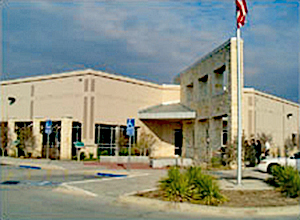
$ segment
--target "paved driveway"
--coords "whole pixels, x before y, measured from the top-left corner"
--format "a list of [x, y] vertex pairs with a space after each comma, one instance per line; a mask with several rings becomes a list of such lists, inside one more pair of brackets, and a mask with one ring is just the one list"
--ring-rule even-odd
[[[143, 170], [131, 171], [129, 177], [125, 178], [118, 178], [100, 179], [92, 176], [93, 170], [57, 170], [53, 171], [45, 170], [26, 170], [13, 167], [9, 167], [1, 166], [1, 177], [2, 181], [9, 180], [30, 181], [37, 182], [45, 181], [61, 183], [63, 185], [26, 185], [22, 184], [10, 185], [0, 185], [1, 207], [1, 213], [2, 219], [205, 219], [234, 219], [231, 217], [218, 217], [200, 216], [199, 214], [183, 213], [166, 209], [159, 209], [151, 207], [121, 204], [117, 202], [117, 198], [121, 195], [137, 190], [142, 190], [155, 187], [158, 180], [166, 174], [166, 170]], [[270, 219], [279, 219], [296, 220], [296, 217], [285, 217], [267, 218]], [[249, 217], [245, 216], [245, 219], [253, 219]], [[70, 188], [64, 186], [64, 184], [72, 187]], [[265, 219], [263, 218], [254, 218], [257, 219]]]

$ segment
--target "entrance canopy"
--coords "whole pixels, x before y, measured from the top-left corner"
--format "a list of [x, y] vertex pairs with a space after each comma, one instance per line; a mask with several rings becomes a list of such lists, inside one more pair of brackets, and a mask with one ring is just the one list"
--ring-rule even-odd
[[177, 119], [195, 119], [196, 117], [196, 112], [183, 105], [179, 103], [173, 103], [171, 104], [162, 104], [154, 106], [152, 106], [143, 110], [139, 111], [138, 114], [139, 119], [143, 120], [152, 119], [162, 120]]

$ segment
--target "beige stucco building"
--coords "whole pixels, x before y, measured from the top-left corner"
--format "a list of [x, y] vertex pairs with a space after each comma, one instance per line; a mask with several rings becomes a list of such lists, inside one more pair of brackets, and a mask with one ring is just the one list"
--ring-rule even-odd
[[[59, 154], [61, 159], [69, 159], [76, 154], [72, 143], [76, 141], [83, 141], [87, 147], [94, 150], [94, 155], [96, 155], [96, 146], [100, 145], [110, 153], [114, 155], [117, 147], [120, 132], [124, 133], [127, 118], [133, 118], [137, 119], [137, 115], [139, 109], [165, 102], [175, 100], [179, 100], [179, 85], [160, 85], [117, 75], [110, 74], [89, 69], [82, 71], [77, 71], [57, 74], [4, 81], [1, 82], [1, 121], [6, 122], [8, 119], [12, 139], [17, 139], [17, 135], [15, 132], [15, 125], [22, 126], [22, 122], [28, 122], [27, 125], [32, 126], [34, 135], [36, 136], [37, 154], [42, 154], [42, 147], [46, 145], [46, 136], [43, 131], [45, 123], [48, 119], [53, 121], [53, 126], [57, 125], [58, 129]], [[17, 100], [13, 105], [9, 105], [8, 98], [13, 97]], [[140, 128], [141, 124], [138, 119], [135, 126]], [[54, 136], [52, 141], [55, 142]]]
[[[136, 118], [136, 137], [131, 140], [134, 144], [142, 131], [152, 135], [155, 139], [150, 156], [155, 158], [180, 156], [193, 159], [201, 162], [208, 162], [215, 152], [221, 147], [234, 140], [237, 135], [237, 97], [236, 38], [231, 38], [189, 67], [180, 74], [180, 85], [161, 85], [131, 78], [88, 69], [87, 70], [10, 80], [1, 82], [1, 122], [8, 122], [9, 134], [12, 141], [18, 139], [17, 131], [18, 127], [25, 126], [32, 127], [36, 148], [34, 155], [45, 157], [45, 147], [47, 143], [47, 134], [45, 134], [45, 121], [49, 119], [53, 122], [53, 131], [50, 136], [50, 145], [61, 159], [71, 159], [76, 153], [73, 142], [80, 141], [84, 142], [87, 150], [95, 156], [99, 153], [98, 148], [110, 155], [119, 155], [121, 138], [126, 138], [126, 118]], [[244, 88], [242, 95], [243, 108], [242, 123], [244, 135], [248, 138], [256, 138], [259, 134], [264, 133], [273, 137], [271, 144], [274, 149], [279, 149], [283, 152], [284, 141], [289, 137], [299, 143], [298, 137], [299, 131], [299, 104], [249, 88]], [[8, 97], [16, 98], [15, 104], [9, 105]], [[241, 55], [243, 55], [243, 41], [241, 41]], [[243, 76], [241, 80], [243, 86]]]
[[299, 104], [268, 94], [258, 91], [252, 88], [244, 88], [243, 93], [243, 128], [245, 136], [249, 138], [257, 138], [263, 133], [272, 138], [271, 144], [273, 149], [272, 150], [273, 155], [284, 155], [284, 147], [288, 138], [299, 148], [299, 110]]

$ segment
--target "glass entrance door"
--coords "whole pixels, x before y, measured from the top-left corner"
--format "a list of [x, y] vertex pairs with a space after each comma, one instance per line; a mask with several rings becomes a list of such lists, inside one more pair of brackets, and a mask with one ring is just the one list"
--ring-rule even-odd
[[182, 133], [182, 129], [176, 129], [175, 132], [174, 137], [175, 135], [175, 155], [177, 155], [181, 156], [182, 152], [182, 137], [183, 139]]

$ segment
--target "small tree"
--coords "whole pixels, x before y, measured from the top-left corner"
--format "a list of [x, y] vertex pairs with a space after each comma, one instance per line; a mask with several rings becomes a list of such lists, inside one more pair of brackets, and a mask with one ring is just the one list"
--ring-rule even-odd
[[[237, 161], [237, 152], [238, 142], [237, 137], [231, 142], [227, 143], [227, 144], [225, 147], [223, 152], [221, 153], [223, 154], [222, 159], [222, 164], [226, 166], [230, 166], [233, 163]], [[242, 155], [244, 155], [244, 160], [246, 159], [245, 155], [249, 154], [247, 152], [249, 149], [247, 144], [246, 143], [246, 139], [244, 135], [242, 135]]]
[[25, 157], [31, 156], [32, 153], [35, 147], [35, 139], [32, 130], [32, 128], [30, 127], [24, 126], [26, 127], [21, 127], [17, 132], [19, 140], [20, 141], [17, 147], [22, 151], [23, 151]]
[[285, 157], [288, 157], [292, 150], [293, 151], [295, 147], [295, 145], [293, 141], [289, 136], [285, 141], [284, 150], [285, 148]]
[[264, 146], [266, 142], [267, 142], [271, 143], [273, 139], [272, 135], [270, 134], [265, 134], [263, 131], [262, 133], [258, 133], [257, 136], [257, 140], [261, 140], [260, 141]]
[[7, 148], [9, 142], [8, 129], [7, 124], [6, 126], [4, 122], [2, 122], [1, 125], [0, 130], [1, 128], [0, 136], [1, 134], [0, 138], [1, 140], [0, 142], [1, 146], [2, 156], [4, 156], [5, 149]]
[[120, 156], [125, 156], [125, 154], [128, 154], [128, 150], [127, 148], [129, 141], [125, 136], [125, 135], [121, 133], [119, 138], [118, 141], [118, 147], [119, 147], [118, 151]]
[[154, 144], [156, 142], [155, 138], [152, 134], [148, 133], [146, 133], [144, 129], [142, 129], [138, 138], [138, 140], [136, 144], [135, 145], [136, 148], [139, 149], [141, 155], [145, 156], [150, 153], [151, 148]]

